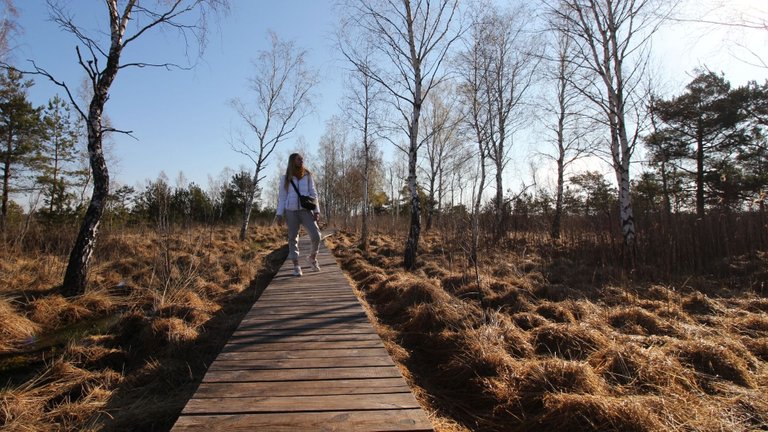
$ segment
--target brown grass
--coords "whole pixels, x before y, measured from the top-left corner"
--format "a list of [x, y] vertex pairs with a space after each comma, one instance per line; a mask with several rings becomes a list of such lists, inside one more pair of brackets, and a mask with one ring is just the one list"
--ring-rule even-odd
[[66, 256], [6, 257], [0, 263], [5, 291], [0, 299], [0, 369], [4, 378], [0, 392], [0, 425], [3, 430], [54, 430], [58, 431], [103, 430], [161, 430], [168, 427], [178, 414], [210, 361], [253, 300], [255, 290], [263, 288], [263, 282], [256, 283], [259, 275], [268, 275], [284, 255], [277, 253], [285, 240], [278, 228], [256, 226], [246, 242], [239, 242], [237, 228], [203, 228], [162, 233], [144, 229], [103, 234], [98, 245], [88, 291], [81, 296], [66, 299], [56, 292]]
[[676, 333], [674, 326], [662, 319], [657, 315], [638, 307], [627, 307], [616, 310], [610, 313], [608, 317], [608, 323], [622, 333], [645, 336], [646, 335], [662, 335], [660, 336], [672, 335]]
[[761, 430], [768, 428], [768, 405], [764, 396], [768, 386], [768, 336], [764, 311], [768, 310], [766, 299], [701, 278], [688, 278], [679, 284], [673, 281], [625, 284], [609, 277], [622, 272], [606, 268], [591, 270], [582, 263], [560, 257], [551, 261], [526, 247], [523, 256], [512, 250], [485, 253], [478, 278], [473, 268], [456, 259], [463, 254], [455, 242], [446, 242], [434, 235], [423, 237], [424, 245], [417, 270], [404, 273], [399, 255], [403, 239], [382, 235], [373, 236], [370, 251], [363, 253], [353, 248], [354, 235], [341, 232], [331, 240], [334, 251], [378, 321], [380, 334], [415, 388], [416, 396], [428, 409], [438, 431], [617, 431], [668, 431]]
[[25, 316], [17, 310], [9, 299], [0, 297], [0, 352], [6, 352], [28, 340], [39, 332], [42, 326]]
[[[467, 264], [465, 248], [456, 240], [446, 241], [435, 231], [424, 234], [416, 271], [402, 271], [402, 238], [373, 234], [368, 251], [358, 249], [356, 236], [341, 231], [327, 240], [377, 326], [380, 335], [439, 432], [494, 431], [664, 431], [768, 430], [768, 325], [765, 318], [768, 302], [764, 297], [728, 287], [725, 282], [696, 277], [678, 281], [631, 282], [614, 276], [623, 272], [566, 258], [562, 250], [537, 251], [523, 241], [483, 252], [478, 274]], [[89, 292], [73, 299], [55, 294], [66, 257], [0, 255], [0, 280], [6, 287], [0, 298], [0, 363], [6, 381], [0, 393], [0, 424], [4, 430], [167, 430], [194, 390], [195, 382], [253, 299], [263, 274], [269, 274], [269, 254], [284, 243], [281, 231], [258, 226], [246, 242], [239, 242], [236, 228], [193, 229], [166, 236], [148, 229], [107, 233], [99, 244]]]

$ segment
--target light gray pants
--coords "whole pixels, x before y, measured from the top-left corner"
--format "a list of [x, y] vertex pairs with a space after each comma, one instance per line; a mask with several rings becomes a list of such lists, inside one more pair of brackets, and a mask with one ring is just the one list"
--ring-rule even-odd
[[288, 239], [289, 251], [288, 258], [294, 261], [298, 260], [300, 254], [298, 249], [299, 229], [302, 224], [309, 235], [311, 242], [311, 246], [310, 255], [316, 255], [319, 249], [320, 237], [319, 228], [314, 220], [314, 216], [311, 211], [302, 209], [297, 211], [285, 210], [285, 218], [288, 230]]

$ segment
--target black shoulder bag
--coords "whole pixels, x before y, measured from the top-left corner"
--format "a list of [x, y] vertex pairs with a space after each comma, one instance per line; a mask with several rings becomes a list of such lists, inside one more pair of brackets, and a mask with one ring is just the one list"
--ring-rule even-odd
[[301, 194], [292, 179], [290, 179], [291, 184], [299, 197], [301, 207], [308, 210], [315, 210], [317, 207], [317, 199], [313, 197]]

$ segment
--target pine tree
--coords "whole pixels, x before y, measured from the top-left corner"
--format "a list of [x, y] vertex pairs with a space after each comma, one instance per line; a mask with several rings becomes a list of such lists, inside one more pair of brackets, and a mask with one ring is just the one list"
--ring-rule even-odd
[[26, 176], [35, 163], [43, 132], [40, 108], [35, 108], [27, 98], [27, 89], [32, 86], [33, 82], [29, 80], [25, 81], [20, 72], [8, 69], [6, 73], [0, 76], [0, 161], [2, 172], [2, 201], [0, 219], [0, 231], [5, 231], [10, 195], [14, 192], [23, 190], [22, 184]]
[[69, 190], [70, 184], [69, 177], [74, 174], [73, 165], [77, 159], [78, 130], [76, 121], [72, 116], [69, 105], [57, 95], [50, 100], [44, 112], [43, 120], [46, 132], [46, 137], [40, 148], [40, 159], [38, 183], [43, 189], [43, 193], [46, 205], [45, 213], [50, 219], [60, 216], [70, 209], [70, 205], [74, 196]]
[[683, 162], [692, 161], [694, 166], [691, 170], [694, 174], [696, 215], [703, 218], [705, 211], [705, 205], [708, 201], [733, 202], [735, 198], [733, 194], [734, 187], [739, 188], [732, 182], [741, 177], [737, 173], [738, 169], [734, 164], [734, 156], [740, 153], [748, 141], [745, 110], [747, 99], [739, 97], [722, 75], [707, 71], [701, 73], [687, 86], [684, 94], [669, 100], [658, 100], [653, 105], [654, 113], [664, 125], [647, 141], [654, 143], [656, 155], [668, 155]]

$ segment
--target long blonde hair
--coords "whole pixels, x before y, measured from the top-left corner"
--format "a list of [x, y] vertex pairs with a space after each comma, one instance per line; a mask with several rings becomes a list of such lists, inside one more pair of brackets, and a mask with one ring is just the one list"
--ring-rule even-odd
[[296, 158], [302, 155], [299, 153], [294, 153], [289, 156], [287, 167], [285, 174], [285, 189], [288, 190], [292, 177], [296, 177], [301, 180], [305, 175], [309, 175], [312, 173], [302, 165], [301, 167], [298, 167], [296, 163]]

